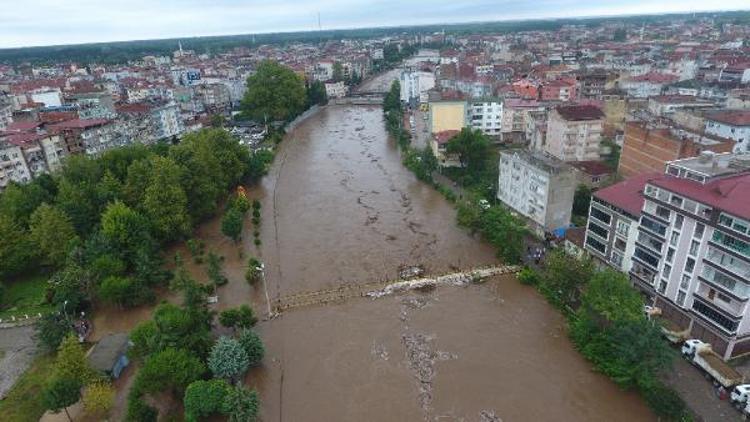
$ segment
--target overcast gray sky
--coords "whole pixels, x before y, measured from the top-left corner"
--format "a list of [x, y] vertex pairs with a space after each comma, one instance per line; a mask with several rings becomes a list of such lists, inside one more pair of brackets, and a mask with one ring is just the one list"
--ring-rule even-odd
[[433, 23], [522, 19], [693, 11], [750, 9], [749, 0], [726, 0], [714, 3], [703, 0], [474, 0], [280, 0], [272, 1], [236, 0], [0, 0], [0, 48], [38, 45], [65, 44], [127, 40], [308, 30], [316, 29], [318, 11], [324, 29], [409, 25]]

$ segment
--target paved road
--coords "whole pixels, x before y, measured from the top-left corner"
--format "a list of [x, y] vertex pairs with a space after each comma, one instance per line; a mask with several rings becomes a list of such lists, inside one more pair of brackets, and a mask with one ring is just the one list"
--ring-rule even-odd
[[0, 349], [2, 357], [0, 359], [0, 399], [4, 398], [7, 393], [29, 366], [33, 360], [37, 350], [36, 344], [34, 340], [34, 330], [33, 326], [0, 329]]

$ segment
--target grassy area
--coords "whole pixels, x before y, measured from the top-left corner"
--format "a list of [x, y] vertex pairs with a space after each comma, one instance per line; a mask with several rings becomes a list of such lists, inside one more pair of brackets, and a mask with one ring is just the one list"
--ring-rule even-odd
[[51, 372], [54, 360], [53, 355], [44, 355], [37, 358], [30, 367], [20, 378], [4, 400], [0, 401], [0, 420], [7, 422], [36, 422], [44, 414], [45, 410], [41, 401], [41, 394], [43, 387]]
[[51, 306], [45, 303], [45, 294], [48, 276], [37, 274], [27, 278], [15, 280], [6, 284], [6, 290], [2, 297], [2, 303], [0, 303], [0, 319], [7, 319], [13, 316], [19, 317], [25, 314], [32, 315], [51, 311]]

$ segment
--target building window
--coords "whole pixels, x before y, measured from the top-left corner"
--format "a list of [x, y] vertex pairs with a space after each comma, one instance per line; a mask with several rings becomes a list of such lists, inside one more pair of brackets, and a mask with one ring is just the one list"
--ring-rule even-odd
[[666, 257], [666, 261], [670, 263], [672, 263], [674, 258], [675, 250], [675, 249], [670, 247], [668, 250]]
[[692, 273], [694, 269], [696, 261], [692, 258], [687, 258], [685, 266], [685, 272], [690, 273]]
[[593, 222], [589, 222], [588, 229], [592, 232], [604, 239], [608, 239], [608, 230], [596, 224], [592, 221]]
[[678, 244], [680, 233], [675, 231], [671, 232], [670, 243], [671, 246], [675, 246]]
[[721, 293], [717, 293], [716, 298], [725, 303], [730, 304], [731, 302], [731, 298]]
[[658, 290], [659, 293], [664, 294], [666, 290], [668, 282], [667, 281], [667, 280], [662, 279], [661, 281], [660, 279], [660, 284]]
[[679, 208], [682, 206], [683, 200], [682, 198], [673, 194], [670, 201], [671, 205], [672, 205]]
[[605, 254], [606, 249], [606, 245], [590, 236], [587, 236], [586, 240], [586, 244], [595, 250], [601, 253], [601, 254]]
[[671, 213], [669, 209], [660, 206], [656, 206], [656, 215], [663, 219], [668, 221], [670, 219]]
[[677, 297], [677, 304], [680, 306], [684, 306], [684, 304], [686, 297], [686, 292], [684, 291], [679, 291]]
[[698, 241], [692, 240], [691, 243], [689, 251], [689, 255], [693, 256], [697, 256], [699, 247], [700, 247], [700, 243]]
[[681, 278], [680, 284], [680, 288], [683, 289], [687, 290], [688, 287], [690, 283], [691, 278], [690, 275], [684, 274], [683, 274]]
[[624, 256], [620, 254], [615, 252], [616, 253], [613, 253], [610, 259], [610, 262], [616, 266], [619, 267], [622, 265], [623, 257]]
[[750, 244], [739, 239], [735, 238], [720, 231], [715, 230], [712, 239], [713, 241], [742, 254], [746, 256], [750, 257]]
[[724, 316], [707, 305], [696, 300], [693, 304], [693, 309], [699, 313], [727, 331], [733, 333], [737, 329], [738, 323]]
[[696, 226], [694, 232], [693, 237], [697, 239], [701, 239], [705, 230], [705, 225], [701, 223], [696, 223]]
[[666, 235], [666, 226], [652, 219], [642, 215], [641, 220], [641, 226], [642, 226], [652, 232], [662, 236]]
[[657, 268], [659, 263], [659, 259], [647, 252], [643, 248], [637, 247], [634, 252], [634, 256], [649, 265], [655, 269]]
[[665, 264], [663, 268], [662, 275], [665, 279], [669, 279], [672, 267], [670, 265], [666, 264]]
[[603, 222], [608, 225], [610, 224], [611, 220], [611, 215], [602, 211], [599, 209], [595, 207], [591, 207], [591, 216]]
[[682, 227], [684, 220], [684, 216], [680, 214], [677, 214], [675, 218], [674, 227], [675, 229], [680, 230]]

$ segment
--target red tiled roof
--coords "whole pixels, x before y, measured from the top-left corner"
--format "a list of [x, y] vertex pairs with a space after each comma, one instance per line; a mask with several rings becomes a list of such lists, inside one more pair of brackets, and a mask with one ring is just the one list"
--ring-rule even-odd
[[613, 171], [604, 163], [600, 161], [575, 161], [570, 163], [573, 167], [589, 175], [594, 176], [599, 176], [613, 173]]
[[661, 176], [661, 173], [648, 173], [635, 176], [616, 184], [596, 191], [593, 194], [596, 198], [613, 205], [635, 216], [639, 216], [644, 203], [644, 199], [642, 194], [645, 184], [650, 181]]
[[86, 129], [91, 127], [100, 126], [105, 124], [110, 121], [106, 119], [73, 119], [51, 125], [48, 127], [52, 130], [79, 129]]
[[41, 122], [33, 121], [14, 121], [8, 126], [6, 130], [10, 132], [28, 132], [33, 131], [41, 125]]
[[717, 180], [702, 184], [686, 179], [665, 175], [650, 182], [654, 185], [684, 196], [712, 207], [720, 209], [741, 218], [750, 219], [750, 172]]
[[448, 142], [457, 135], [460, 131], [456, 130], [447, 130], [445, 131], [439, 132], [434, 134], [435, 139], [438, 144], [440, 145], [444, 144]]
[[712, 113], [707, 114], [707, 119], [727, 124], [734, 126], [750, 126], [750, 110], [728, 110], [726, 111], [720, 111]]
[[562, 118], [569, 121], [580, 121], [604, 119], [604, 114], [599, 107], [591, 105], [573, 105], [569, 106], [561, 106], [556, 109]]

